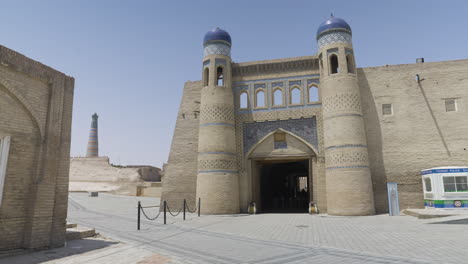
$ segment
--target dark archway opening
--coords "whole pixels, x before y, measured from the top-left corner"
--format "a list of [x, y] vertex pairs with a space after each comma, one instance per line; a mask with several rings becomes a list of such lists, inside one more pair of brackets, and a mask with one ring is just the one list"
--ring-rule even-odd
[[264, 213], [304, 213], [308, 212], [308, 206], [310, 197], [309, 174], [309, 160], [302, 160], [298, 161], [274, 161], [263, 162], [260, 174], [260, 194], [262, 207], [261, 211]]

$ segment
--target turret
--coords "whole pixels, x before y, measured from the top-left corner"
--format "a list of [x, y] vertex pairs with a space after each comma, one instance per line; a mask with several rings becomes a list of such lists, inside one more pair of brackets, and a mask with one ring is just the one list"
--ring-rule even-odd
[[321, 87], [326, 175], [327, 210], [330, 215], [370, 215], [375, 213], [373, 191], [369, 164], [367, 144], [363, 116], [361, 108], [361, 100], [356, 71], [352, 41], [352, 31], [347, 22], [332, 15], [331, 17], [320, 25], [317, 32], [318, 51], [321, 80]]
[[98, 115], [95, 113], [92, 117], [92, 121], [90, 130], [89, 134], [89, 138], [87, 148], [87, 152], [86, 157], [97, 157], [99, 156], [98, 141]]
[[196, 197], [201, 199], [201, 212], [205, 214], [226, 214], [239, 213], [239, 184], [236, 154], [234, 108], [234, 99], [232, 89], [231, 59], [230, 52], [232, 43], [230, 35], [219, 27], [207, 32], [204, 38], [204, 56], [202, 64], [202, 87], [200, 107], [197, 182]]

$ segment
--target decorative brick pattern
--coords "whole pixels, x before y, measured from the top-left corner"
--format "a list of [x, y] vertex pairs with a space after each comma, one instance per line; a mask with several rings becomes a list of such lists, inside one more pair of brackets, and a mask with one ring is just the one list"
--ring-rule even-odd
[[316, 148], [318, 148], [317, 130], [316, 120], [315, 116], [311, 118], [305, 118], [288, 120], [268, 121], [264, 122], [246, 123], [244, 124], [243, 135], [243, 144], [244, 154], [248, 151], [260, 140], [268, 134], [280, 128], [284, 130], [288, 131], [301, 138], [312, 145]]
[[205, 121], [217, 121], [221, 120], [226, 121], [234, 121], [234, 111], [232, 106], [226, 105], [202, 105], [200, 109], [200, 120]]
[[198, 170], [211, 170], [215, 169], [228, 170], [237, 170], [237, 164], [235, 159], [208, 159], [204, 160], [199, 160], [198, 163]]
[[338, 94], [330, 96], [327, 96], [322, 98], [323, 108], [324, 111], [330, 113], [330, 112], [347, 111], [353, 111], [360, 112], [361, 110], [361, 104], [359, 94], [355, 93], [351, 94]]
[[357, 152], [356, 151], [348, 152], [335, 151], [335, 152], [331, 151], [327, 151], [325, 154], [325, 158], [327, 166], [328, 167], [343, 166], [368, 165], [368, 156], [367, 149], [364, 148], [363, 151]]

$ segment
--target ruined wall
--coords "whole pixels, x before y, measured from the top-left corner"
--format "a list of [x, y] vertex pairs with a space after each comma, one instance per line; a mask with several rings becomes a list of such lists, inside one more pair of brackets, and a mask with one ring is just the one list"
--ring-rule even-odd
[[183, 204], [183, 199], [187, 199], [188, 205], [193, 209], [195, 205], [195, 197], [197, 173], [198, 137], [199, 122], [198, 117], [200, 109], [200, 100], [202, 84], [200, 80], [196, 82], [187, 82], [184, 87], [184, 90], [177, 118], [168, 161], [164, 169], [164, 174], [162, 182], [163, 188], [161, 201], [167, 200], [170, 206], [179, 208]]
[[65, 239], [65, 229], [68, 201], [68, 184], [71, 126], [74, 83], [74, 79], [0, 45], [0, 119], [0, 133], [2, 137], [7, 136], [11, 137], [7, 167], [4, 181], [2, 201], [0, 205], [0, 250], [7, 250], [19, 248], [35, 248], [61, 246]]
[[[399, 190], [400, 209], [423, 207], [423, 197], [420, 170], [438, 166], [461, 165], [466, 166], [468, 158], [468, 119], [468, 60], [451, 61], [375, 67], [359, 69], [358, 74], [369, 149], [369, 156], [375, 195], [375, 201], [377, 212], [388, 212], [386, 182], [397, 182]], [[444, 98], [456, 98], [458, 111], [446, 112]], [[382, 115], [382, 104], [393, 104], [393, 115]], [[417, 73], [422, 80], [418, 83], [414, 78]]]

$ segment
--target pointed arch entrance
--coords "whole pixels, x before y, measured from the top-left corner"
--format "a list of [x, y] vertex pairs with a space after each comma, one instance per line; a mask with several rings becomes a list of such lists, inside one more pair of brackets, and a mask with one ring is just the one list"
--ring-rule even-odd
[[316, 171], [317, 156], [314, 147], [300, 137], [289, 131], [280, 128], [272, 132], [267, 135], [254, 145], [246, 155], [249, 173], [250, 200], [255, 202], [259, 212], [268, 213], [306, 213], [308, 209], [308, 203], [315, 200], [314, 171]]

